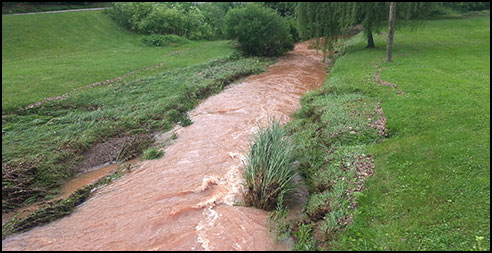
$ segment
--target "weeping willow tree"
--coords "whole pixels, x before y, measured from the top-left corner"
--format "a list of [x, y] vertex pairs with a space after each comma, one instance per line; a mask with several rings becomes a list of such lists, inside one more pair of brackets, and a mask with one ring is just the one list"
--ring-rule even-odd
[[378, 32], [383, 28], [388, 19], [388, 4], [384, 2], [359, 2], [354, 4], [353, 13], [354, 23], [361, 24], [364, 28], [363, 32], [367, 39], [368, 43], [366, 48], [375, 48], [375, 43], [373, 37], [373, 33]]
[[[336, 36], [340, 35], [349, 27], [358, 24], [362, 24], [364, 33], [368, 42], [367, 47], [371, 48], [375, 47], [373, 34], [379, 32], [387, 26], [389, 11], [389, 2], [300, 2], [296, 10], [297, 17], [300, 34], [303, 39], [307, 39], [316, 38], [317, 47], [319, 44], [320, 38], [324, 38], [323, 52], [330, 48], [330, 44]], [[423, 2], [400, 2], [396, 12], [397, 28], [406, 25], [410, 25], [415, 28], [419, 22], [414, 21], [420, 19], [430, 16], [434, 9], [439, 3]]]
[[322, 48], [323, 54], [323, 61], [325, 61], [327, 51], [333, 47], [333, 42], [337, 37], [343, 33], [344, 29], [352, 24], [352, 13], [353, 3], [335, 2], [300, 2], [296, 9], [297, 18], [300, 36], [303, 40], [314, 38], [316, 39], [316, 49]]

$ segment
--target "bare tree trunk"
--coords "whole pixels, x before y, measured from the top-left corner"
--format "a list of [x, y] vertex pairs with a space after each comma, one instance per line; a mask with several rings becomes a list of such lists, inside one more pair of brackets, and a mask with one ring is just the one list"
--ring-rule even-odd
[[367, 35], [368, 43], [366, 47], [367, 48], [373, 48], [375, 47], [375, 43], [373, 37], [372, 30], [369, 30]]
[[326, 55], [327, 51], [328, 43], [327, 37], [326, 36], [323, 44], [323, 58], [322, 62], [325, 63], [326, 61]]
[[387, 42], [387, 61], [390, 62], [392, 61], [392, 52], [394, 36], [395, 15], [396, 7], [396, 2], [390, 2], [389, 19], [389, 24]]

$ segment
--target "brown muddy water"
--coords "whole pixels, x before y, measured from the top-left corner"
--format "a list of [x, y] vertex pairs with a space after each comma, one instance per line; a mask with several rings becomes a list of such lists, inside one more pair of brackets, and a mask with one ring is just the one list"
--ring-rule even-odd
[[320, 87], [326, 76], [326, 65], [320, 62], [321, 55], [307, 48], [308, 42], [296, 44], [295, 49], [280, 59], [265, 72], [248, 78], [205, 100], [189, 114], [194, 124], [176, 130], [179, 137], [174, 143], [164, 148], [165, 154], [161, 159], [142, 162], [140, 167], [113, 183], [99, 190], [69, 216], [20, 234], [7, 237], [2, 243], [2, 250], [287, 250], [288, 246], [277, 242], [269, 221], [269, 213], [255, 208], [238, 205], [242, 200], [243, 166], [242, 161], [249, 150], [249, 140], [259, 126], [265, 126], [271, 117], [285, 123], [300, 106], [300, 96], [307, 91]]

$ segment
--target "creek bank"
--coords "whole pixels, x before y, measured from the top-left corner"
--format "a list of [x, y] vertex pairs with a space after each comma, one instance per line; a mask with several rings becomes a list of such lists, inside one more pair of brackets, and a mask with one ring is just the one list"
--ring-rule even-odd
[[387, 137], [386, 118], [382, 109], [380, 100], [362, 93], [358, 90], [347, 87], [340, 79], [337, 63], [330, 67], [332, 71], [321, 89], [307, 93], [301, 99], [302, 108], [295, 113], [292, 121], [287, 123], [286, 128], [289, 132], [296, 145], [296, 157], [299, 172], [302, 176], [309, 192], [309, 197], [298, 216], [286, 218], [287, 214], [280, 214], [277, 218], [280, 222], [280, 233], [293, 236], [295, 243], [294, 250], [329, 250], [331, 241], [352, 222], [357, 206], [357, 200], [364, 188], [366, 179], [374, 174], [375, 165], [371, 154], [366, 151], [367, 146], [381, 141]]

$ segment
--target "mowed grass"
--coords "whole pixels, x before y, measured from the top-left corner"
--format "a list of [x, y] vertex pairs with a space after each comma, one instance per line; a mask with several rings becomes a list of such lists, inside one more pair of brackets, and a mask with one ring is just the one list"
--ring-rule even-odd
[[[386, 116], [390, 138], [381, 143], [370, 145], [368, 151], [374, 155], [376, 165], [374, 176], [368, 180], [365, 191], [359, 200], [359, 205], [354, 224], [331, 244], [334, 249], [345, 250], [490, 250], [490, 17], [476, 17], [464, 19], [427, 21], [418, 31], [399, 30], [395, 33], [394, 62], [385, 64], [385, 36], [377, 36], [376, 49], [365, 49], [363, 41], [359, 43], [337, 62], [331, 76], [335, 76], [343, 82], [346, 90], [350, 90], [380, 99]], [[380, 86], [371, 80], [377, 69], [374, 64], [384, 67], [381, 74], [381, 79], [398, 85], [406, 94], [399, 96], [392, 87]]]
[[127, 31], [118, 26], [102, 11], [82, 11], [79, 12], [2, 16], [2, 114], [10, 112], [48, 97], [58, 96], [70, 91], [74, 88], [85, 86], [89, 84], [122, 76], [135, 70], [165, 62], [159, 70], [169, 70], [193, 64], [202, 63], [212, 58], [229, 55], [233, 50], [225, 41], [210, 42], [206, 41], [200, 41], [180, 46], [162, 47], [153, 47], [147, 46], [141, 41], [144, 36]]

